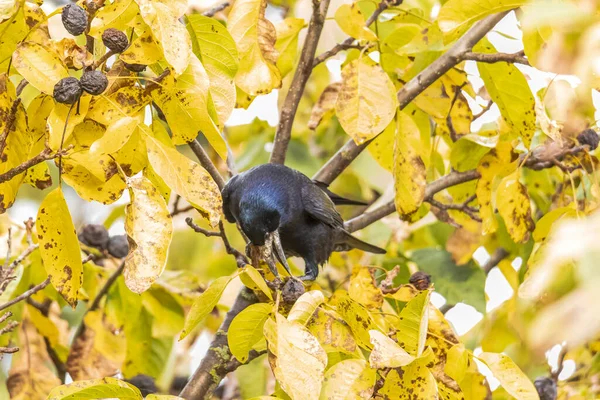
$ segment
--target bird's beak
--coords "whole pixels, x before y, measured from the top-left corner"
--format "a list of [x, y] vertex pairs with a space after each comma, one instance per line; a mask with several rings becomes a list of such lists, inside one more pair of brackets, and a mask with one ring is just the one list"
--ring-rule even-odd
[[272, 233], [271, 233], [276, 256], [280, 262], [284, 267], [290, 276], [293, 276], [290, 269], [289, 265], [288, 265], [284, 250], [283, 250], [278, 230], [276, 230]]

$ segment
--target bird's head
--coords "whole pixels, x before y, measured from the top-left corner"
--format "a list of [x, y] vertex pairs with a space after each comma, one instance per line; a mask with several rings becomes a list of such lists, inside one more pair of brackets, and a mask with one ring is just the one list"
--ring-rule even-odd
[[250, 240], [253, 245], [259, 246], [263, 246], [267, 240], [267, 236], [277, 230], [279, 226], [281, 216], [278, 210], [253, 202], [249, 202], [248, 204], [243, 204], [240, 208], [240, 224], [243, 231]]

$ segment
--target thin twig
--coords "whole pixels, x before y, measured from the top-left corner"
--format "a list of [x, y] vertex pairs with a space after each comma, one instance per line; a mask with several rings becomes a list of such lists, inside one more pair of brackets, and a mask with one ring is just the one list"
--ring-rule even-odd
[[221, 232], [217, 231], [210, 231], [203, 228], [194, 223], [192, 218], [188, 217], [185, 221], [195, 232], [200, 233], [208, 237], [212, 237], [221, 236]]
[[93, 64], [92, 69], [94, 69], [94, 70], [101, 66], [111, 57], [116, 54], [114, 51], [110, 50], [106, 53], [99, 59]]
[[12, 271], [30, 255], [33, 251], [39, 247], [39, 244], [35, 243], [37, 244], [33, 244], [29, 245], [27, 249], [26, 249], [11, 263], [10, 264], [7, 269], [8, 271]]
[[12, 227], [9, 227], [8, 230], [7, 237], [8, 235], [7, 242], [7, 252], [4, 264], [0, 272], [4, 272], [8, 267], [10, 261], [12, 246]]
[[456, 131], [453, 125], [451, 113], [461, 93], [462, 88], [467, 85], [467, 81], [460, 86], [455, 88], [454, 95], [450, 105], [448, 113], [446, 117], [446, 121], [450, 134], [451, 139], [454, 143], [460, 138]]
[[29, 297], [48, 286], [50, 283], [51, 275], [46, 280], [28, 290], [19, 296], [16, 297], [10, 301], [4, 304], [0, 305], [0, 311], [1, 311]]
[[214, 15], [230, 6], [230, 2], [226, 1], [202, 13], [203, 16], [209, 17], [213, 17]]
[[[428, 184], [425, 191], [425, 199], [427, 200], [432, 198], [434, 194], [450, 187], [476, 179], [480, 178], [480, 174], [475, 170], [472, 170], [464, 172], [453, 172], [435, 181]], [[345, 228], [350, 232], [353, 232], [363, 228], [394, 212], [395, 212], [395, 205], [393, 200], [392, 200], [371, 211], [368, 211], [357, 217], [349, 220], [344, 224]]]
[[[58, 165], [59, 175], [59, 186], [62, 186], [62, 156], [64, 141], [68, 124], [69, 119], [75, 103], [73, 103], [69, 109], [69, 110], [65, 119], [65, 122], [61, 138], [61, 140], [58, 155], [59, 153], [59, 161]], [[79, 104], [79, 101], [76, 103]]]
[[[462, 56], [471, 50], [473, 46], [483, 38], [509, 11], [491, 15], [478, 22], [445, 53], [437, 59], [420, 73], [408, 82], [398, 91], [397, 95], [400, 109], [404, 109], [410, 102], [450, 69], [463, 61]], [[374, 138], [358, 146], [354, 141], [350, 140], [314, 175], [313, 179], [329, 184], [347, 168], [354, 159], [372, 142]]]
[[476, 196], [475, 194], [466, 199], [463, 203], [457, 204], [445, 204], [440, 202], [436, 200], [432, 197], [425, 200], [435, 207], [442, 210], [452, 210], [461, 211], [467, 215], [473, 220], [478, 222], [482, 222], [481, 218], [477, 214], [478, 210], [467, 205], [474, 200], [475, 200]]
[[283, 164], [285, 160], [287, 150], [291, 135], [292, 127], [299, 103], [304, 92], [306, 84], [313, 68], [313, 60], [329, 6], [330, 0], [322, 0], [319, 2], [313, 2], [313, 11], [303, 48], [301, 53], [299, 62], [289, 89], [281, 109], [280, 118], [275, 137], [273, 150], [270, 159], [271, 163]]
[[10, 180], [16, 176], [24, 172], [28, 169], [34, 166], [43, 162], [57, 157], [60, 153], [52, 154], [51, 149], [45, 149], [40, 153], [36, 156], [11, 169], [0, 175], [0, 183], [2, 183]]
[[221, 237], [227, 254], [233, 255], [235, 257], [237, 265], [241, 268], [248, 264], [248, 262], [245, 256], [235, 248], [231, 246], [224, 229], [224, 226], [222, 222], [219, 222], [219, 231], [210, 231], [203, 228], [194, 223], [192, 218], [188, 217], [185, 221], [195, 232], [200, 233], [208, 237]]
[[202, 166], [211, 176], [221, 191], [226, 183], [223, 178], [212, 161], [196, 138], [188, 144], [200, 162]]
[[493, 100], [489, 100], [487, 104], [482, 109], [478, 114], [473, 115], [473, 121], [479, 118], [488, 111], [490, 110], [494, 103]]
[[[355, 38], [349, 37], [342, 42], [336, 45], [331, 49], [321, 54], [314, 59], [312, 65], [313, 69], [321, 63], [329, 58], [334, 56], [341, 51], [351, 48], [356, 48], [354, 44]], [[384, 0], [380, 1], [376, 9], [373, 13], [367, 20], [364, 25], [368, 27], [374, 23], [382, 12], [389, 7], [388, 1]], [[359, 46], [359, 48], [364, 48], [364, 46]]]
[[467, 52], [462, 56], [463, 60], [469, 60], [486, 63], [495, 63], [499, 62], [516, 63], [530, 66], [528, 59], [521, 54], [523, 53], [512, 53], [514, 54], [506, 53], [483, 53]]
[[15, 353], [19, 351], [19, 348], [15, 347], [0, 347], [0, 353], [9, 354]]

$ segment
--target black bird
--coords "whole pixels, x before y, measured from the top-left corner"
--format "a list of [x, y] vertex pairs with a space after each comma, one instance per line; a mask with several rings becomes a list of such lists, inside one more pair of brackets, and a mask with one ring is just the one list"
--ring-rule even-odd
[[[274, 245], [275, 254], [291, 276], [286, 257], [299, 256], [305, 260], [305, 275], [300, 279], [313, 280], [318, 276], [318, 266], [326, 262], [333, 251], [345, 251], [355, 248], [373, 253], [384, 254], [385, 250], [362, 241], [354, 237], [344, 229], [342, 218], [335, 208], [331, 196], [338, 201], [353, 202], [329, 192], [324, 184], [315, 183], [300, 172], [279, 164], [267, 164], [255, 167], [232, 178], [225, 186], [222, 192], [224, 215], [230, 223], [238, 222], [242, 230], [254, 246]], [[270, 268], [277, 277], [276, 265], [268, 262]]]

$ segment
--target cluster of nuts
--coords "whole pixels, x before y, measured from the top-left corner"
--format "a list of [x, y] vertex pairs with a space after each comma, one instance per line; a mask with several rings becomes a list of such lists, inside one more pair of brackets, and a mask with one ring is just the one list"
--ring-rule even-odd
[[[83, 73], [81, 79], [69, 77], [61, 79], [54, 87], [53, 96], [57, 102], [65, 104], [75, 104], [79, 99], [84, 91], [92, 95], [101, 95], [108, 86], [108, 80], [106, 76], [103, 72], [95, 70], [88, 70]], [[62, 22], [66, 30], [71, 34], [75, 36], [83, 34], [88, 26], [88, 16], [86, 11], [81, 7], [75, 4], [69, 4], [63, 8], [62, 15]], [[102, 40], [105, 46], [113, 53], [122, 53], [129, 45], [129, 41], [125, 33], [113, 28], [107, 28], [102, 35]], [[130, 64], [124, 64], [130, 71], [140, 72], [145, 69], [146, 65]]]
[[108, 232], [103, 225], [91, 224], [84, 226], [78, 235], [79, 242], [102, 251], [106, 250], [110, 255], [116, 258], [122, 258], [126, 257], [129, 251], [129, 245], [126, 235], [121, 235], [109, 236]]

